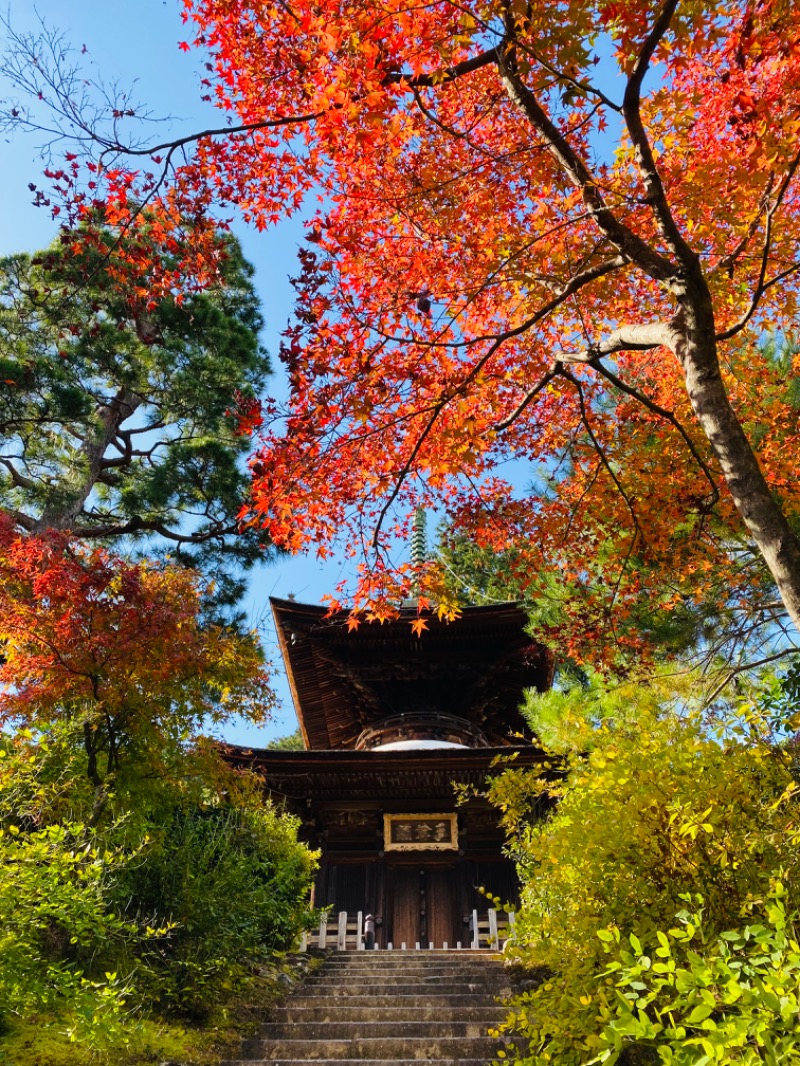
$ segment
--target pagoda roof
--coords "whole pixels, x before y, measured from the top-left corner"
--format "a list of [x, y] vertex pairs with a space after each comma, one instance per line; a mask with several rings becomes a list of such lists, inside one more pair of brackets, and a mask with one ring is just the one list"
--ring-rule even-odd
[[466, 608], [452, 622], [424, 614], [428, 629], [416, 636], [410, 625], [418, 616], [416, 607], [401, 609], [396, 617], [382, 623], [361, 621], [357, 628], [349, 628], [350, 612], [329, 613], [326, 607], [272, 598], [271, 604], [295, 708], [306, 747], [315, 750], [352, 749], [362, 730], [388, 717], [426, 710], [463, 719], [482, 731], [490, 746], [507, 746], [530, 734], [519, 708], [525, 687], [545, 691], [552, 681], [553, 665], [551, 654], [526, 634], [527, 616], [518, 602]]

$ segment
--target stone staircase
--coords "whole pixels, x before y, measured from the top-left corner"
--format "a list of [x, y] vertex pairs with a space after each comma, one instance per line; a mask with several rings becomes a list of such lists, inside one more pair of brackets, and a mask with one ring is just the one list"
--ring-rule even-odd
[[271, 1013], [271, 1018], [257, 1037], [243, 1042], [240, 1059], [226, 1061], [221, 1066], [295, 1066], [306, 1064], [340, 1066], [487, 1066], [502, 1045], [486, 1032], [501, 1021], [505, 1013], [495, 999], [509, 991], [500, 957], [490, 951], [373, 951], [341, 952], [331, 955], [313, 977]]

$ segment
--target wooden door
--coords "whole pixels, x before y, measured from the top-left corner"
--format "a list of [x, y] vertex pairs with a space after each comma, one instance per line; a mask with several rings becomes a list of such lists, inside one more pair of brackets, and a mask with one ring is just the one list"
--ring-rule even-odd
[[403, 943], [411, 950], [420, 939], [421, 898], [420, 894], [421, 870], [416, 864], [412, 866], [397, 865], [387, 870], [389, 891], [391, 900], [391, 915], [386, 939], [399, 949]]
[[459, 916], [456, 912], [456, 865], [402, 865], [398, 864], [387, 869], [388, 884], [391, 894], [391, 918], [386, 938], [398, 949], [404, 942], [410, 950], [417, 943], [426, 948], [432, 942], [437, 949], [446, 943], [453, 948], [457, 941], [466, 939], [459, 929]]
[[446, 942], [452, 949], [458, 941], [467, 939], [460, 929], [459, 916], [456, 912], [456, 865], [430, 866], [426, 871], [425, 879], [426, 931], [425, 940], [426, 944], [432, 942], [435, 948], [441, 948]]

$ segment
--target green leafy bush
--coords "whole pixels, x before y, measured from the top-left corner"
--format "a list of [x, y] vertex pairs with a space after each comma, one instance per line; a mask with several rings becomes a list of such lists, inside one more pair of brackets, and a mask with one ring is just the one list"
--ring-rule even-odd
[[652, 1049], [666, 1066], [694, 1066], [800, 1062], [800, 945], [784, 904], [785, 888], [777, 881], [760, 917], [757, 913], [741, 928], [727, 931], [706, 940], [701, 897], [686, 900], [701, 907], [693, 913], [683, 910], [677, 914], [678, 927], [657, 934], [657, 939], [647, 948], [631, 933], [626, 944], [617, 928], [599, 933], [612, 960], [604, 976], [610, 977], [596, 998], [603, 1029], [592, 1040], [599, 1052], [592, 1061], [610, 1066], [633, 1047], [641, 1059]]
[[257, 961], [289, 948], [311, 916], [307, 907], [316, 856], [297, 841], [297, 823], [265, 804], [256, 781], [230, 771], [207, 744], [165, 754], [160, 766], [170, 769], [170, 777], [120, 778], [118, 792], [110, 793], [101, 826], [74, 819], [92, 810], [93, 795], [82, 772], [82, 749], [68, 744], [69, 736], [41, 737], [22, 731], [0, 746], [0, 1025], [40, 1016], [85, 1048], [120, 1047], [132, 1037], [143, 1011], [166, 1008], [197, 1016], [237, 995], [252, 978]]
[[[515, 941], [507, 951], [527, 972], [527, 988], [515, 998], [505, 1029], [516, 1035], [516, 1056], [525, 1063], [583, 1066], [603, 1052], [624, 1057], [624, 1062], [671, 1062], [668, 1038], [660, 1032], [643, 1051], [638, 1035], [622, 1030], [636, 1010], [625, 1012], [619, 996], [644, 989], [616, 989], [602, 936], [625, 945], [654, 944], [663, 949], [662, 932], [672, 928], [687, 895], [703, 897], [703, 936], [709, 951], [701, 950], [698, 932], [679, 966], [719, 971], [728, 932], [757, 926], [747, 916], [758, 913], [768, 895], [775, 871], [785, 871], [785, 889], [779, 905], [794, 913], [799, 907], [796, 759], [791, 746], [757, 742], [755, 721], [730, 722], [715, 735], [699, 715], [682, 717], [671, 710], [649, 711], [650, 696], [642, 700], [641, 717], [619, 715], [595, 728], [589, 754], [567, 756], [565, 778], [546, 780], [513, 768], [497, 779], [491, 791], [513, 833], [511, 845], [524, 883]], [[530, 820], [531, 805], [558, 802], [545, 819]], [[615, 981], [627, 980], [625, 967], [636, 967], [639, 956], [614, 960], [622, 967]], [[769, 1014], [769, 995], [758, 1008]], [[697, 1061], [707, 1052], [695, 1046]]]
[[297, 822], [267, 806], [250, 808], [218, 807], [175, 809], [163, 825], [151, 827], [151, 838], [138, 865], [129, 867], [119, 883], [118, 898], [134, 921], [170, 926], [169, 931], [135, 965], [149, 996], [165, 1005], [201, 1015], [214, 997], [223, 994], [242, 981], [252, 963], [276, 951], [288, 950], [309, 919], [308, 900], [316, 857], [296, 840]]
[[50, 1010], [58, 1013], [71, 1037], [95, 1048], [110, 1042], [123, 1043], [132, 990], [129, 978], [91, 966], [98, 953], [106, 957], [141, 946], [149, 934], [114, 911], [109, 902], [110, 890], [131, 857], [99, 847], [95, 837], [82, 824], [54, 825], [26, 835], [13, 826], [0, 831], [0, 1019]]

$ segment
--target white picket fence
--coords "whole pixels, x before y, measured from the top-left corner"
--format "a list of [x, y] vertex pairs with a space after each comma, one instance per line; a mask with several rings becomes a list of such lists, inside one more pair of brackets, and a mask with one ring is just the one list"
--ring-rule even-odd
[[[472, 920], [468, 931], [465, 927], [465, 932], [470, 939], [464, 942], [458, 941], [454, 944], [443, 943], [387, 944], [385, 950], [420, 950], [424, 948], [475, 950], [489, 948], [501, 950], [514, 929], [515, 911], [499, 911], [493, 908], [481, 914], [475, 909], [472, 913]], [[353, 916], [342, 910], [335, 921], [331, 915], [321, 920], [318, 929], [303, 934], [299, 946], [300, 951], [316, 948], [343, 951], [365, 949], [364, 916], [362, 910]]]

